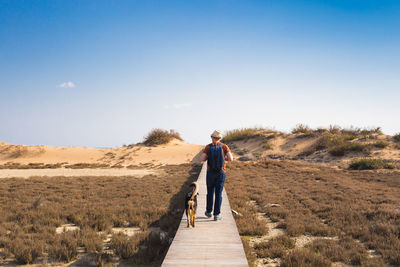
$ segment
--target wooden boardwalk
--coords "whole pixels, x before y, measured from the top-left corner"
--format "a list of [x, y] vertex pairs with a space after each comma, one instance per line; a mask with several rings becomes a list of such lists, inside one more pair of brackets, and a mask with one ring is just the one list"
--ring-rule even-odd
[[239, 234], [234, 220], [226, 193], [224, 188], [221, 210], [221, 214], [224, 220], [214, 222], [213, 217], [207, 218], [204, 214], [206, 207], [206, 196], [207, 192], [206, 185], [206, 171], [207, 165], [205, 162], [198, 179], [199, 187], [198, 206], [197, 211], [195, 228], [187, 228], [187, 220], [184, 213], [177, 232], [162, 265], [164, 267], [175, 266], [173, 267], [184, 266], [248, 266], [247, 261]]

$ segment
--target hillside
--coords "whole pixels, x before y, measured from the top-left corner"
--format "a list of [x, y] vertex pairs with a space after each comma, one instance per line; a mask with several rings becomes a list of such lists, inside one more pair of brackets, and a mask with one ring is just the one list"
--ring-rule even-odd
[[93, 167], [125, 167], [133, 165], [153, 165], [180, 164], [194, 162], [198, 161], [198, 155], [202, 148], [200, 145], [189, 144], [179, 140], [175, 139], [167, 144], [155, 146], [146, 146], [142, 144], [131, 145], [117, 148], [108, 148], [100, 149], [96, 148], [80, 147], [39, 146], [12, 145], [4, 142], [0, 142], [0, 165], [9, 164], [19, 164], [40, 163], [52, 165], [52, 167], [57, 167], [69, 165], [76, 165], [76, 167], [84, 167], [85, 165]]
[[374, 158], [391, 161], [397, 166], [400, 162], [400, 144], [395, 137], [383, 134], [379, 129], [363, 130], [354, 128], [350, 129], [333, 128], [329, 129], [320, 129], [314, 130], [303, 126], [299, 129], [295, 129], [289, 134], [267, 129], [246, 129], [234, 130], [227, 132], [223, 141], [230, 146], [232, 151], [238, 160], [244, 161], [267, 158], [277, 159], [296, 160], [318, 163], [334, 166], [347, 167], [352, 160], [360, 158]]

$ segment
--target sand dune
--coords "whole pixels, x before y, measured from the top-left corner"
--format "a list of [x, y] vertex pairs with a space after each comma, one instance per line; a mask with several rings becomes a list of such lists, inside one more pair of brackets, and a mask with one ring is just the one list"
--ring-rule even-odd
[[107, 148], [103, 149], [82, 147], [36, 146], [12, 145], [4, 142], [0, 142], [0, 164], [13, 163], [25, 164], [34, 163], [54, 164], [58, 163], [71, 164], [83, 163], [94, 164], [118, 165], [124, 167], [132, 165], [149, 164], [155, 165], [178, 164], [193, 162], [198, 162], [199, 154], [203, 146], [199, 145], [189, 144], [175, 139], [167, 144], [154, 147], [148, 147], [140, 144], [127, 146], [118, 148]]
[[75, 176], [106, 176], [110, 177], [121, 176], [129, 176], [142, 177], [146, 175], [152, 174], [156, 174], [158, 172], [156, 170], [152, 170], [140, 169], [141, 170], [133, 169], [76, 169], [60, 168], [55, 169], [0, 169], [0, 178], [9, 178], [13, 177], [18, 178], [25, 178], [43, 176], [53, 177], [60, 176], [64, 176], [68, 177]]
[[[258, 158], [265, 158], [282, 159], [297, 160], [337, 166], [347, 166], [353, 159], [363, 157], [371, 157], [400, 162], [400, 144], [393, 142], [393, 137], [385, 134], [376, 134], [369, 139], [357, 138], [349, 142], [353, 144], [370, 144], [371, 148], [369, 153], [365, 153], [356, 151], [347, 153], [343, 156], [333, 156], [326, 148], [322, 149], [316, 149], [321, 136], [315, 136], [303, 137], [299, 134], [288, 134], [272, 132], [267, 132], [264, 136], [257, 136], [235, 141], [231, 141], [227, 143], [231, 148], [236, 158], [236, 159], [247, 160], [254, 160]], [[378, 142], [387, 143], [387, 147], [380, 147], [374, 146]]]

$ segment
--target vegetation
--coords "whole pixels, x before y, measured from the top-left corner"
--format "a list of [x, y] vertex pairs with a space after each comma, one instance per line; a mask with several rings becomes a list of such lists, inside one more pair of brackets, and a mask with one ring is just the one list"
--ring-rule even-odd
[[0, 166], [0, 169], [49, 169], [60, 168], [64, 165], [67, 163], [46, 164], [42, 163], [32, 163], [24, 164], [12, 162], [8, 162]]
[[377, 148], [381, 148], [381, 149], [385, 148], [389, 146], [389, 143], [384, 141], [378, 141], [374, 143], [373, 142], [373, 146]]
[[318, 131], [316, 132], [309, 127], [309, 126], [303, 124], [299, 124], [293, 129], [292, 129], [291, 133], [294, 134], [301, 134], [297, 137], [310, 137], [315, 135]]
[[237, 129], [226, 131], [223, 137], [222, 142], [229, 142], [243, 140], [254, 137], [262, 137], [268, 139], [273, 138], [277, 132], [273, 130], [255, 127], [253, 128], [245, 128]]
[[349, 141], [346, 138], [346, 136], [334, 135], [330, 135], [332, 136], [328, 136], [327, 143], [328, 151], [331, 155], [336, 156], [343, 156], [346, 154], [350, 152], [359, 152], [363, 153], [367, 155], [370, 154], [371, 148], [371, 144], [365, 143], [353, 143]]
[[[349, 237], [345, 237], [339, 240], [325, 239], [319, 239], [315, 240], [307, 246], [313, 252], [321, 255], [333, 262], [343, 262], [350, 265], [362, 265], [363, 263], [368, 262], [368, 255], [367, 251], [357, 244], [355, 240]], [[383, 266], [381, 261], [376, 261], [374, 266]]]
[[11, 162], [7, 162], [7, 163], [0, 165], [0, 169], [45, 169], [66, 168], [73, 169], [94, 168], [123, 168], [123, 166], [121, 165], [115, 164], [117, 165], [112, 165], [104, 163], [81, 163], [69, 164], [66, 162], [57, 163], [53, 164], [35, 163], [30, 163], [26, 164]]
[[155, 146], [169, 143], [171, 141], [174, 139], [183, 140], [178, 132], [171, 130], [169, 131], [157, 128], [158, 129], [153, 129], [144, 139], [144, 144], [148, 146]]
[[[245, 216], [234, 216], [250, 263], [271, 256], [280, 258], [282, 266], [329, 266], [333, 262], [342, 262], [346, 264], [368, 266], [400, 265], [400, 238], [400, 219], [397, 208], [400, 204], [400, 196], [398, 192], [400, 185], [397, 172], [352, 172], [296, 162], [271, 160], [255, 162], [234, 162], [228, 165], [227, 176], [230, 177], [226, 187], [231, 207]], [[265, 240], [264, 235], [268, 235], [267, 221], [277, 222], [275, 229], [282, 229], [282, 235], [266, 242], [256, 242], [256, 240]], [[293, 247], [293, 241], [304, 236], [318, 238], [304, 247]], [[259, 227], [267, 227], [262, 233], [258, 232]], [[368, 250], [372, 250], [377, 255], [371, 257]], [[260, 219], [260, 213], [266, 220]], [[259, 245], [250, 245], [254, 242]]]
[[355, 170], [364, 170], [383, 169], [394, 169], [395, 167], [394, 163], [390, 162], [390, 161], [374, 158], [361, 158], [359, 159], [355, 159], [350, 163], [349, 168]]
[[287, 267], [306, 266], [325, 267], [329, 267], [331, 266], [331, 262], [322, 256], [318, 254], [312, 252], [308, 250], [301, 249], [297, 249], [290, 252], [287, 257], [285, 257], [281, 263], [280, 267]]
[[[82, 247], [86, 253], [96, 253], [100, 262], [104, 262], [109, 256], [103, 254], [105, 234], [112, 233], [111, 227], [139, 227], [139, 233], [129, 238], [130, 245], [118, 245], [119, 240], [126, 238], [119, 235], [113, 235], [111, 244], [114, 254], [138, 263], [147, 265], [160, 264], [164, 257], [169, 245], [168, 239], [174, 236], [182, 216], [185, 193], [189, 190], [190, 183], [197, 178], [201, 166], [189, 164], [171, 165], [162, 167], [164, 175], [160, 176], [148, 175], [141, 178], [130, 177], [45, 177], [25, 179], [13, 178], [0, 179], [0, 247], [3, 255], [7, 255], [20, 264], [32, 263], [46, 253], [51, 260], [68, 262], [75, 259]], [[75, 224], [80, 230], [72, 231], [66, 231], [60, 234], [56, 234], [56, 228], [65, 224]], [[159, 228], [163, 236], [151, 231], [150, 227]], [[4, 265], [4, 259], [0, 256], [0, 265]]]
[[400, 133], [398, 133], [394, 135], [393, 138], [395, 142], [400, 142]]
[[256, 244], [254, 247], [257, 256], [261, 258], [281, 258], [286, 254], [289, 249], [291, 249], [295, 248], [295, 244], [294, 240], [287, 236], [279, 236], [268, 241], [264, 241]]

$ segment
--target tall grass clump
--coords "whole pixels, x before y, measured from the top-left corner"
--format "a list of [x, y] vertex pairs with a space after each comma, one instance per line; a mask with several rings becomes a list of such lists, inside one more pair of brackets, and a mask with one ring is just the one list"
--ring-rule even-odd
[[351, 152], [361, 152], [367, 154], [369, 154], [373, 145], [369, 144], [355, 143], [350, 142], [346, 135], [331, 135], [325, 140], [328, 148], [328, 151], [331, 155], [336, 156], [344, 156], [346, 153]]
[[[327, 258], [333, 262], [343, 262], [350, 265], [362, 266], [366, 266], [367, 262], [368, 254], [364, 248], [359, 245], [359, 243], [350, 237], [345, 237], [338, 240], [317, 239], [307, 246], [310, 250]], [[384, 266], [382, 259], [381, 258], [379, 262], [375, 261], [376, 266]]]
[[110, 244], [110, 248], [114, 251], [114, 253], [123, 259], [126, 259], [131, 258], [138, 252], [139, 248], [139, 244], [145, 240], [148, 236], [149, 234], [148, 232], [144, 232], [142, 233], [138, 233], [130, 237], [123, 233], [121, 233], [113, 234]]
[[292, 129], [291, 133], [294, 134], [302, 134], [298, 137], [307, 137], [312, 136], [314, 135], [314, 131], [308, 126], [303, 124], [299, 124], [294, 128]]
[[144, 144], [148, 146], [154, 146], [168, 143], [174, 139], [183, 140], [178, 132], [171, 130], [169, 131], [157, 128], [150, 131], [150, 132], [144, 139]]
[[288, 256], [283, 259], [280, 266], [283, 267], [307, 266], [329, 267], [333, 266], [332, 265], [332, 264], [329, 260], [318, 254], [316, 254], [307, 249], [305, 250], [296, 249], [294, 250], [288, 254]]
[[384, 141], [378, 141], [374, 143], [373, 146], [379, 148], [383, 149], [384, 148], [385, 148], [389, 146], [389, 143]]
[[72, 261], [73, 260], [77, 257], [78, 251], [78, 235], [79, 235], [77, 231], [72, 231], [70, 232], [65, 232], [59, 235], [56, 239], [53, 245], [49, 250], [49, 255], [50, 257], [61, 261], [68, 262]]
[[28, 264], [34, 262], [37, 258], [41, 256], [43, 251], [43, 243], [40, 241], [35, 241], [31, 239], [27, 238], [17, 238], [11, 242], [9, 249], [15, 257], [18, 263], [23, 264]]
[[398, 133], [394, 135], [393, 138], [395, 142], [399, 142], [400, 144], [400, 133]]
[[364, 170], [383, 169], [394, 169], [395, 165], [391, 162], [388, 161], [375, 158], [362, 158], [360, 159], [356, 159], [351, 162], [349, 166], [350, 169], [357, 170]]
[[268, 241], [263, 241], [259, 243], [258, 243], [254, 246], [257, 256], [263, 258], [282, 258], [285, 254], [286, 256], [286, 250], [295, 248], [295, 241], [289, 237], [285, 235], [284, 236], [280, 236], [272, 239]]
[[236, 129], [225, 132], [222, 142], [226, 142], [242, 140], [245, 139], [259, 136], [263, 136], [261, 132], [259, 132], [263, 130], [262, 128], [243, 128], [239, 129]]

